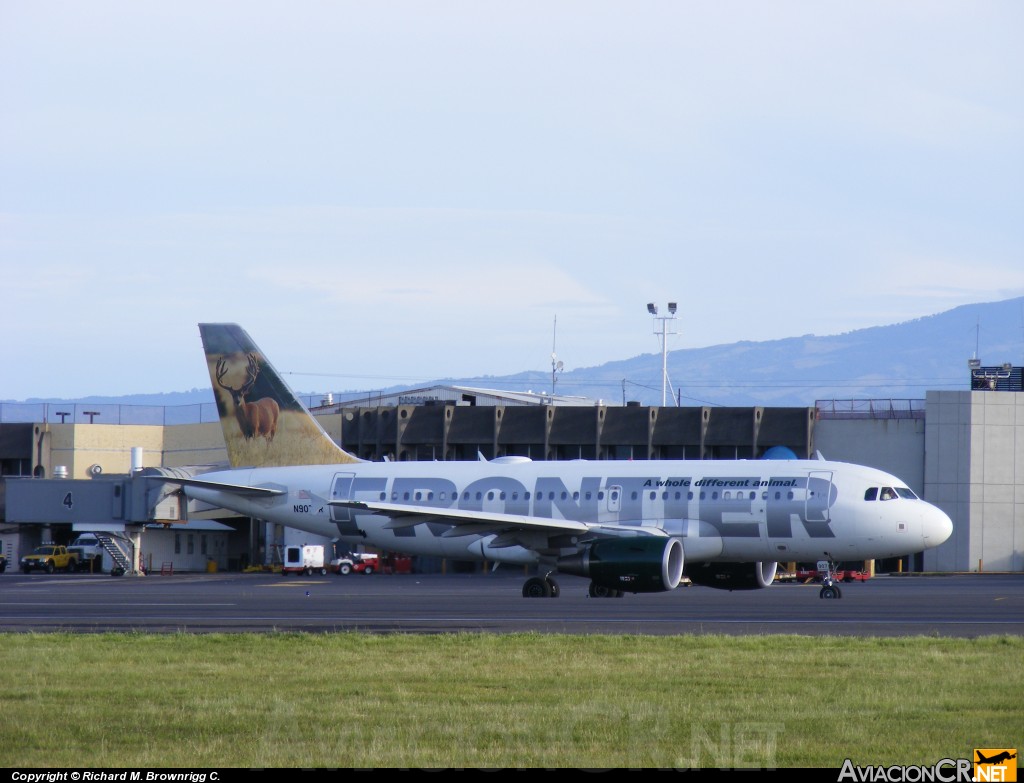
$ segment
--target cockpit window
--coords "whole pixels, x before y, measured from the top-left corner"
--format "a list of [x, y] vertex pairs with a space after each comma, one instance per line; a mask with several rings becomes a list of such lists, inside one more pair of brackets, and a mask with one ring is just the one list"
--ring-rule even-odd
[[894, 500], [897, 496], [894, 489], [890, 487], [882, 487], [880, 495], [880, 501]]
[[865, 492], [864, 500], [869, 501], [873, 501], [877, 499], [878, 489], [877, 487], [869, 487]]
[[918, 499], [918, 496], [910, 489], [906, 487], [896, 487], [895, 489], [899, 497], [906, 499]]

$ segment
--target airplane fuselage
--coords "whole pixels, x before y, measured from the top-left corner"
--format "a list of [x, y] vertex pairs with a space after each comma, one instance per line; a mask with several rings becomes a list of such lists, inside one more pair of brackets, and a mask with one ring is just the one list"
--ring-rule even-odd
[[[899, 556], [931, 547], [949, 535], [949, 519], [943, 512], [910, 494], [898, 478], [870, 467], [820, 460], [658, 461], [597, 461], [535, 462], [521, 458], [500, 458], [494, 461], [370, 463], [241, 469], [201, 475], [204, 481], [278, 490], [279, 494], [250, 498], [209, 486], [188, 486], [189, 496], [224, 508], [338, 540], [401, 553], [516, 563], [535, 563], [571, 551], [594, 535], [650, 534], [680, 538], [687, 562], [862, 560]], [[506, 534], [495, 530], [495, 520], [563, 520], [565, 531], [517, 529]], [[902, 487], [905, 494], [890, 501], [868, 500], [869, 488]], [[452, 523], [451, 516], [460, 513], [489, 520], [486, 527]]]

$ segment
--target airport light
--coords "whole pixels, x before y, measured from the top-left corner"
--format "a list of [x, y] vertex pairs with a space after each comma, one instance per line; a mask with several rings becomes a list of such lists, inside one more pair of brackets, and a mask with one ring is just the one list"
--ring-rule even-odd
[[658, 315], [658, 307], [653, 303], [647, 303], [647, 311], [653, 316], [655, 321], [660, 321], [660, 332], [656, 324], [655, 330], [655, 334], [660, 334], [661, 338], [662, 352], [662, 407], [666, 406], [667, 396], [668, 375], [667, 370], [667, 334], [677, 334], [668, 330], [667, 322], [676, 318], [677, 302], [668, 302], [668, 315]]

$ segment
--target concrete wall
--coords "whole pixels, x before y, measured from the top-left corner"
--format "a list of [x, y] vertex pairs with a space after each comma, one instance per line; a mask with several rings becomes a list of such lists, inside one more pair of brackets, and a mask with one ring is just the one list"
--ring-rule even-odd
[[926, 499], [925, 463], [926, 420], [905, 418], [907, 419], [865, 419], [821, 420], [817, 422], [814, 432], [815, 447], [826, 459], [866, 465], [888, 472], [904, 480], [907, 486]]
[[[228, 461], [222, 426], [218, 423], [213, 423], [178, 425], [165, 427], [163, 467], [176, 467], [211, 464]], [[152, 466], [161, 466], [159, 462]], [[145, 467], [151, 466], [147, 461]]]
[[93, 465], [99, 465], [105, 474], [127, 474], [131, 466], [131, 448], [140, 446], [149, 456], [145, 466], [160, 466], [163, 455], [164, 434], [174, 427], [95, 424], [48, 424], [50, 435], [50, 456], [51, 468], [60, 465], [68, 467], [68, 478], [83, 479], [90, 477], [89, 468]]
[[220, 531], [197, 529], [189, 529], [183, 525], [166, 530], [147, 529], [141, 539], [142, 560], [153, 573], [159, 573], [165, 564], [176, 573], [181, 572], [208, 572], [211, 559], [216, 565], [217, 571], [226, 569], [228, 562], [228, 534]]
[[925, 554], [925, 566], [939, 570], [1002, 571], [1024, 571], [1024, 394], [1008, 392], [934, 391], [927, 394], [926, 482], [930, 499], [951, 515], [955, 531], [949, 542]]

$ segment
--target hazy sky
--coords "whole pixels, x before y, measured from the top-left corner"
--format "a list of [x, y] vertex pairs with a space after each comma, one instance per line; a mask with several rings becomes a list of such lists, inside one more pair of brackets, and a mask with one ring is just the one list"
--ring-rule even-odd
[[448, 377], [550, 370], [552, 345], [568, 370], [662, 350], [646, 302], [679, 302], [670, 349], [848, 331], [1024, 294], [1024, 8], [1019, 0], [801, 2], [748, 0], [451, 2], [32, 0], [0, 0], [0, 399], [173, 391], [208, 386], [197, 322], [238, 321], [300, 391], [363, 389]]

